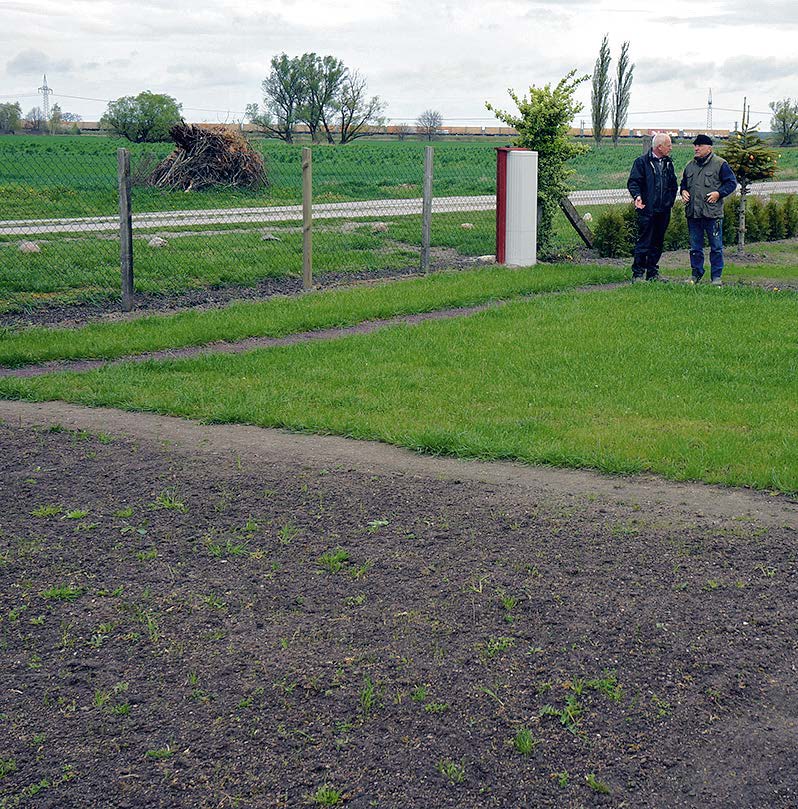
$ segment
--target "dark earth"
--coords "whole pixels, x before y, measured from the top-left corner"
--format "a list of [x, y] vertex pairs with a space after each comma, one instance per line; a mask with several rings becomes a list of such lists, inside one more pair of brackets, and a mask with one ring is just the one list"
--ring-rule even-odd
[[798, 501], [768, 493], [580, 472], [425, 457], [382, 445], [64, 405], [0, 401], [0, 806], [73, 807], [658, 807], [798, 807]]

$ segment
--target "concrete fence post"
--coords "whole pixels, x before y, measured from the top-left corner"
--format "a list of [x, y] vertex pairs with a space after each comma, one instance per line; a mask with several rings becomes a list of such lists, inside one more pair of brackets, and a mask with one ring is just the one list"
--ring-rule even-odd
[[312, 286], [312, 149], [304, 146], [302, 152], [302, 190], [303, 212], [303, 290], [309, 290]]
[[433, 173], [434, 149], [430, 146], [425, 146], [424, 158], [423, 196], [422, 205], [422, 237], [420, 267], [421, 273], [428, 273], [430, 262], [431, 227]]
[[119, 206], [121, 286], [122, 308], [127, 312], [132, 310], [134, 306], [133, 244], [132, 239], [131, 184], [130, 173], [130, 151], [121, 147], [117, 152]]

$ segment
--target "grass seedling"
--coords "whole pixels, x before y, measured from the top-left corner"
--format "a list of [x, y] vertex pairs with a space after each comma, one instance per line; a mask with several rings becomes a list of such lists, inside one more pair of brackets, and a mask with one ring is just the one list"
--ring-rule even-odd
[[423, 685], [418, 685], [412, 690], [411, 695], [411, 700], [415, 702], [422, 703], [426, 700], [428, 694], [428, 690], [427, 686]]
[[588, 787], [595, 792], [599, 794], [610, 794], [610, 789], [608, 785], [596, 778], [595, 774], [591, 773], [585, 776], [585, 780]]
[[376, 709], [379, 703], [376, 685], [367, 674], [364, 678], [364, 682], [359, 695], [359, 700], [361, 712], [364, 718], [368, 718]]
[[86, 509], [75, 509], [69, 511], [64, 514], [64, 519], [82, 519], [88, 515], [89, 511]]
[[328, 551], [321, 555], [317, 560], [317, 565], [321, 568], [332, 574], [339, 572], [348, 562], [350, 557], [348, 551], [339, 547], [333, 550]]
[[622, 698], [623, 692], [622, 688], [617, 681], [617, 674], [613, 671], [605, 672], [603, 677], [598, 679], [589, 680], [584, 684], [591, 689], [596, 690], [610, 698], [614, 702], [620, 702]]
[[146, 758], [154, 760], [162, 760], [170, 758], [174, 755], [174, 751], [169, 744], [164, 748], [159, 748], [148, 750], [145, 754]]
[[289, 545], [299, 534], [299, 530], [293, 522], [289, 521], [278, 530], [278, 539], [281, 545]]
[[130, 518], [133, 514], [133, 508], [129, 506], [118, 510], [114, 514], [115, 517], [122, 518]]
[[488, 659], [492, 659], [502, 652], [503, 652], [512, 647], [514, 643], [514, 639], [509, 637], [491, 637], [484, 643], [484, 657]]
[[342, 793], [338, 790], [326, 784], [317, 789], [315, 793], [311, 797], [312, 802], [322, 806], [335, 806], [340, 805], [343, 801]]
[[658, 695], [654, 694], [651, 699], [652, 704], [655, 705], [657, 718], [665, 718], [671, 714], [671, 705], [666, 701], [660, 698]]
[[518, 604], [520, 599], [514, 596], [509, 595], [502, 591], [498, 591], [499, 600], [504, 611], [504, 620], [509, 623], [511, 623], [516, 619], [512, 612]]
[[453, 784], [457, 784], [462, 783], [465, 779], [465, 769], [462, 763], [458, 763], [447, 759], [442, 759], [437, 764], [437, 770]]
[[15, 759], [9, 758], [0, 758], [0, 779], [4, 778], [17, 770], [17, 765]]
[[236, 557], [246, 556], [250, 555], [249, 547], [246, 541], [242, 542], [237, 542], [227, 537], [223, 545], [208, 538], [208, 550], [211, 555], [217, 558]]
[[556, 779], [559, 787], [564, 788], [568, 786], [569, 780], [569, 772], [566, 770], [558, 772], [552, 773], [552, 778]]
[[41, 592], [42, 598], [65, 601], [75, 601], [83, 592], [81, 588], [70, 586], [72, 585], [63, 585], [59, 586], [55, 586]]
[[562, 726], [575, 735], [579, 735], [579, 724], [583, 709], [575, 694], [569, 694], [566, 698], [565, 706], [559, 709], [549, 704], [543, 706], [540, 711], [540, 717], [549, 716], [558, 718]]
[[57, 515], [61, 513], [63, 509], [61, 505], [55, 504], [46, 504], [37, 507], [31, 511], [31, 515], [35, 517], [48, 517]]
[[186, 513], [189, 509], [178, 496], [176, 488], [167, 488], [160, 492], [151, 504], [151, 508], [156, 509], [174, 510], [180, 513]]
[[516, 734], [513, 740], [513, 746], [518, 752], [524, 755], [528, 755], [532, 753], [539, 742], [534, 737], [528, 728], [521, 728]]
[[367, 526], [368, 533], [374, 534], [380, 530], [380, 528], [387, 526], [390, 522], [386, 519], [376, 519], [369, 522]]

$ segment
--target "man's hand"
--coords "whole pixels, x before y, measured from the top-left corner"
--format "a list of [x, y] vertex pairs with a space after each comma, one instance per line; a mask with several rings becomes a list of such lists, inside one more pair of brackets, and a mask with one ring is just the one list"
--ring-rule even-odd
[[645, 208], [646, 207], [642, 200], [641, 196], [638, 195], [634, 200], [634, 205], [636, 209], [641, 210]]
[[708, 193], [706, 198], [709, 203], [715, 203], [720, 199], [720, 195], [718, 191], [715, 191]]
[[682, 201], [686, 203], [689, 202], [690, 198], [690, 193], [686, 189], [681, 191], [681, 197]]

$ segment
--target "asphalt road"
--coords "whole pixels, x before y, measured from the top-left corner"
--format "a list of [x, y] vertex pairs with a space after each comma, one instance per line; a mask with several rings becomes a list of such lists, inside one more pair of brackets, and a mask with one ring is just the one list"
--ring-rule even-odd
[[[302, 205], [194, 210], [178, 210], [137, 214], [133, 216], [133, 230], [173, 227], [246, 223], [251, 224], [265, 224], [279, 222], [296, 222], [302, 220]], [[116, 232], [119, 227], [118, 216], [101, 216], [95, 217], [13, 220], [0, 220], [0, 235], [33, 237], [44, 234], [65, 233]], [[404, 199], [400, 200], [371, 200], [313, 205], [313, 220], [372, 216], [421, 215], [422, 199]], [[433, 213], [446, 213], [494, 210], [496, 198], [492, 195], [435, 197], [432, 206]], [[627, 189], [605, 189], [572, 192], [568, 197], [576, 207], [624, 202], [629, 200]], [[798, 193], [798, 180], [752, 184], [751, 192], [764, 197], [775, 193]]]

